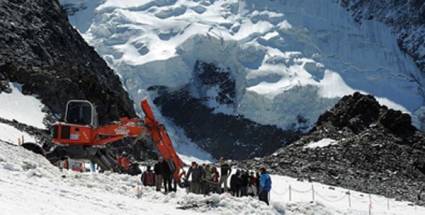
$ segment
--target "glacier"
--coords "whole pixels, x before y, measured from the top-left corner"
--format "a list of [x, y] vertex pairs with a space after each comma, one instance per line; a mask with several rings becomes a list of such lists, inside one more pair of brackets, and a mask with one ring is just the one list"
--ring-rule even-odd
[[293, 126], [301, 115], [311, 125], [315, 122], [320, 113], [334, 105], [341, 96], [358, 91], [376, 96], [381, 103], [413, 115], [423, 107], [423, 87], [424, 77], [410, 58], [398, 48], [395, 36], [388, 27], [381, 23], [373, 21], [365, 21], [361, 24], [357, 23], [346, 10], [335, 1], [316, 0], [278, 1], [250, 0], [241, 1], [233, 0], [163, 0], [119, 1], [113, 0], [97, 1], [75, 0], [62, 0], [62, 4], [80, 4], [79, 9], [70, 16], [71, 23], [78, 28], [84, 37], [120, 76], [132, 99], [136, 101], [151, 94], [147, 89], [152, 86], [183, 87], [192, 81], [195, 63], [199, 60], [228, 69], [236, 83], [236, 104], [230, 112], [228, 107], [220, 108], [213, 102], [211, 107], [228, 114], [237, 114], [259, 123], [276, 125], [282, 128]]

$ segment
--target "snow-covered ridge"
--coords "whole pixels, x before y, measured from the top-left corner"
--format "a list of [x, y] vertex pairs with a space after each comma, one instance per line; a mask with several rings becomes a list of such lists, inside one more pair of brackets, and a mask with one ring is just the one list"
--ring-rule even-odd
[[[235, 112], [257, 122], [287, 127], [297, 123], [299, 115], [306, 119], [310, 125], [315, 122], [317, 116], [336, 102], [337, 98], [357, 90], [375, 95], [391, 107], [412, 113], [422, 106], [423, 99], [418, 90], [422, 86], [423, 78], [413, 62], [399, 50], [395, 37], [385, 25], [371, 21], [366, 21], [360, 26], [337, 2], [321, 0], [279, 1], [248, 0], [244, 1], [178, 0], [155, 1], [151, 0], [131, 1], [106, 0], [98, 2], [95, 8], [92, 0], [88, 9], [75, 13], [70, 20], [83, 34], [86, 39], [121, 76], [132, 98], [136, 100], [149, 94], [145, 89], [154, 85], [162, 85], [170, 87], [181, 87], [191, 81], [196, 60], [213, 63], [230, 69], [232, 76], [236, 80], [237, 94], [237, 103]], [[66, 0], [62, 1], [85, 4], [86, 1]], [[90, 26], [86, 32], [85, 26]]]

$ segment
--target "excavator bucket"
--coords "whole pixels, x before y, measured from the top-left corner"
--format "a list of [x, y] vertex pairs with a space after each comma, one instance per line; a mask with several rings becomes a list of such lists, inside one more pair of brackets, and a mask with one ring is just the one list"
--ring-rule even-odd
[[141, 107], [145, 114], [145, 124], [150, 131], [151, 136], [154, 143], [160, 154], [163, 156], [164, 160], [172, 160], [176, 168], [175, 175], [176, 177], [179, 173], [179, 171], [184, 165], [183, 161], [179, 157], [176, 152], [172, 144], [172, 142], [164, 126], [159, 123], [155, 118], [152, 110], [147, 100], [143, 100], [141, 103]]

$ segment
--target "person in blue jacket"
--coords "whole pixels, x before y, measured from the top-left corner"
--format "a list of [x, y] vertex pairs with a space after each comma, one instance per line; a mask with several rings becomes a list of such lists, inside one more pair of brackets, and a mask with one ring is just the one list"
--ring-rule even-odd
[[268, 206], [269, 204], [269, 193], [271, 189], [272, 183], [270, 176], [267, 172], [265, 167], [261, 167], [260, 170], [261, 174], [260, 177], [259, 196], [259, 200], [265, 202]]

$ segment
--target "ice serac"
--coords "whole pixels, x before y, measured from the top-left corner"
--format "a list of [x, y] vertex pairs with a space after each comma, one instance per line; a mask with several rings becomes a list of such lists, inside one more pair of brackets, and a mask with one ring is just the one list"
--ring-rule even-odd
[[10, 92], [9, 82], [20, 84], [23, 94], [37, 96], [42, 103], [54, 114], [60, 116], [68, 99], [87, 99], [95, 104], [99, 115], [100, 121], [105, 122], [117, 119], [121, 116], [134, 116], [133, 106], [117, 75], [111, 70], [100, 56], [84, 40], [78, 32], [69, 24], [66, 14], [61, 7], [58, 1], [54, 0], [26, 1], [16, 0], [6, 0], [0, 2], [0, 49], [0, 88], [3, 93]]
[[376, 20], [382, 22], [391, 27], [397, 36], [397, 42], [401, 49], [411, 56], [422, 72], [425, 72], [425, 2], [421, 0], [397, 1], [370, 1], [348, 0], [340, 0], [341, 5], [349, 10], [358, 22], [361, 23], [366, 20]]
[[272, 124], [285, 129], [292, 128], [305, 130], [311, 127], [321, 113], [335, 104], [339, 97], [358, 91], [373, 94], [388, 105], [410, 113], [416, 112], [422, 105], [423, 75], [410, 57], [405, 55], [397, 44], [397, 38], [385, 24], [371, 20], [364, 21], [361, 25], [336, 1], [314, 0], [286, 1], [262, 1], [258, 0], [236, 1], [185, 1], [181, 0], [169, 1], [109, 1], [98, 3], [93, 12], [77, 12], [72, 17], [84, 16], [83, 13], [94, 15], [88, 17], [84, 25], [79, 22], [75, 22], [87, 41], [92, 44], [104, 59], [121, 74], [123, 80], [133, 100], [148, 95], [147, 88], [158, 85], [176, 88], [181, 88], [193, 80], [195, 63], [199, 60], [225, 69], [235, 81], [235, 108], [230, 111], [226, 104], [222, 107], [212, 103], [217, 112], [228, 114], [241, 115], [260, 124]]

